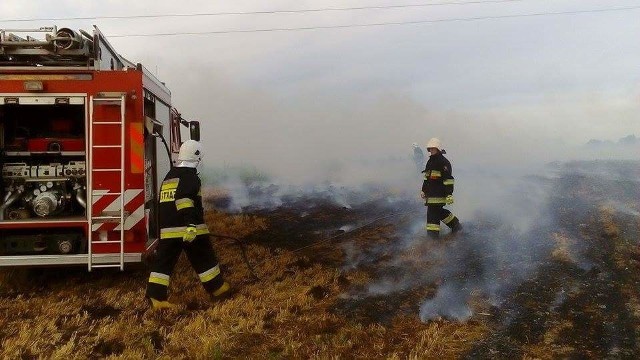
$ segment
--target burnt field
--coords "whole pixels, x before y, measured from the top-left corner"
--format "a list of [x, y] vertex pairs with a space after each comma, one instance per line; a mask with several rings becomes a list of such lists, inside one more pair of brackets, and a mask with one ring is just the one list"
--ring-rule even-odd
[[[197, 278], [182, 257], [172, 281], [170, 300], [181, 305], [177, 311], [149, 311], [143, 297], [147, 273], [143, 267], [120, 273], [103, 271], [86, 274], [84, 269], [1, 270], [0, 275], [0, 358], [50, 357], [55, 358], [119, 357], [126, 358], [406, 358], [640, 358], [640, 252], [638, 246], [640, 227], [640, 164], [629, 162], [577, 162], [548, 166], [544, 172], [521, 178], [508, 196], [462, 217], [464, 231], [453, 236], [444, 231], [440, 239], [427, 239], [424, 229], [424, 210], [413, 192], [370, 185], [356, 189], [328, 186], [302, 190], [281, 188], [275, 185], [253, 186], [246, 191], [253, 202], [238, 206], [228, 194], [209, 193], [207, 221], [213, 233], [238, 237], [246, 248], [248, 262], [260, 279], [253, 278], [237, 244], [230, 239], [213, 239], [226, 276], [238, 291], [232, 299], [212, 305], [197, 283]], [[458, 197], [456, 206], [463, 206], [465, 199]]]

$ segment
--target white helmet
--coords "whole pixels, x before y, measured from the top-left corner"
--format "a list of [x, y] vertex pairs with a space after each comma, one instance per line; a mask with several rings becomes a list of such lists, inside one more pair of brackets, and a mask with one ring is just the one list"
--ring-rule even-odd
[[442, 145], [441, 141], [437, 138], [431, 138], [428, 142], [426, 146], [427, 149], [432, 148], [437, 148], [438, 150], [442, 150]]
[[193, 140], [187, 140], [182, 144], [180, 148], [178, 157], [178, 161], [192, 165], [198, 165], [202, 159], [203, 155], [201, 144], [197, 141]]

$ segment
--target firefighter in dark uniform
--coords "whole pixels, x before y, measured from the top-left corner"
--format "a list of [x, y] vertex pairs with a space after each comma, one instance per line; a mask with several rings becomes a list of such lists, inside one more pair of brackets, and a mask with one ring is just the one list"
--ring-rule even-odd
[[459, 219], [443, 206], [453, 204], [454, 177], [452, 175], [452, 168], [450, 163], [444, 156], [445, 151], [442, 148], [440, 140], [436, 138], [431, 138], [427, 144], [427, 151], [431, 154], [427, 162], [424, 172], [424, 178], [421, 195], [427, 207], [427, 220], [426, 229], [428, 234], [432, 237], [438, 237], [440, 232], [440, 222], [442, 222], [451, 228], [452, 232], [460, 231], [461, 227]]
[[218, 298], [228, 294], [230, 287], [228, 283], [224, 281], [213, 249], [209, 239], [209, 232], [203, 217], [203, 209], [200, 190], [201, 184], [196, 169], [202, 158], [202, 150], [199, 142], [192, 140], [188, 140], [181, 146], [178, 158], [178, 164], [169, 171], [161, 185], [159, 204], [159, 216], [160, 238], [155, 259], [152, 266], [147, 288], [146, 295], [151, 301], [153, 308], [169, 308], [175, 306], [167, 301], [168, 288], [172, 271], [183, 249], [192, 266], [196, 271], [205, 290], [214, 298]]

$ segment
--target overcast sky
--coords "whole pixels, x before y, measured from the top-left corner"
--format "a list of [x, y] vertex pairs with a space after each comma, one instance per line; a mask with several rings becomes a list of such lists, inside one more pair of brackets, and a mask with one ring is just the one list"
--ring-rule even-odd
[[[538, 157], [553, 161], [553, 153], [577, 151], [590, 139], [616, 140], [629, 134], [637, 134], [640, 117], [640, 0], [528, 0], [494, 3], [278, 14], [20, 22], [2, 21], [7, 19], [234, 12], [351, 7], [452, 2], [425, 0], [398, 1], [368, 0], [300, 1], [164, 1], [2, 0], [0, 28], [54, 26], [88, 30], [96, 23], [123, 57], [142, 63], [172, 88], [174, 105], [188, 118], [202, 119], [209, 161], [220, 163], [256, 163], [283, 172], [293, 168], [307, 172], [306, 163], [336, 159], [380, 157], [409, 153], [411, 142], [425, 143], [432, 135], [441, 137], [451, 155], [463, 161], [492, 158], [518, 161]], [[318, 30], [144, 37], [109, 37], [115, 35], [302, 27], [450, 19], [635, 7], [639, 9], [567, 15], [557, 15]]]

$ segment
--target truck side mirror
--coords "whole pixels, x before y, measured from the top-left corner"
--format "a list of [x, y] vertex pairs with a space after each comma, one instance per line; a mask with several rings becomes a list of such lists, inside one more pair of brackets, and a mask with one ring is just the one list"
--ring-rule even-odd
[[191, 140], [200, 141], [200, 126], [199, 121], [190, 121], [189, 123], [190, 137]]

